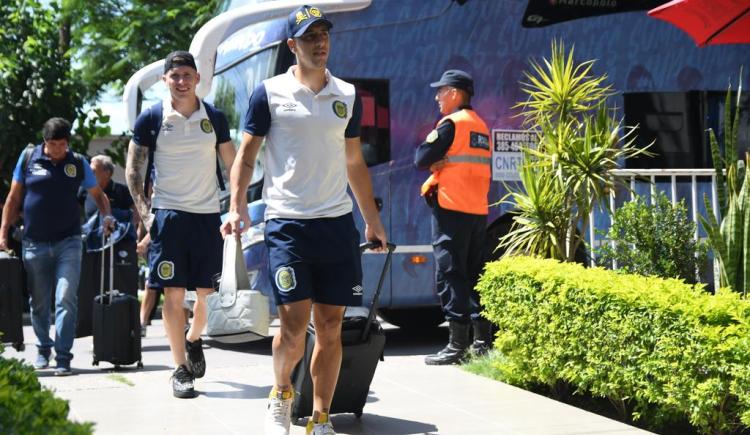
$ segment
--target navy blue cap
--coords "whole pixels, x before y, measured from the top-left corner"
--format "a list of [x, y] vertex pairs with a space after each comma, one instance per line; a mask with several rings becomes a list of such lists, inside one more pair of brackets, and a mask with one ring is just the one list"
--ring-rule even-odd
[[164, 72], [165, 74], [173, 68], [181, 66], [187, 66], [191, 67], [197, 71], [196, 63], [192, 54], [186, 51], [174, 51], [169, 53], [165, 59], [164, 68]]
[[330, 30], [333, 26], [332, 22], [328, 20], [319, 8], [312, 6], [304, 5], [291, 12], [288, 18], [287, 28], [288, 38], [294, 38], [302, 36], [309, 27], [311, 25], [318, 22], [322, 22], [326, 24]]
[[447, 70], [442, 74], [441, 79], [437, 82], [430, 83], [430, 87], [437, 88], [444, 86], [449, 86], [466, 91], [470, 96], [474, 96], [474, 86], [472, 76], [464, 71], [455, 69]]

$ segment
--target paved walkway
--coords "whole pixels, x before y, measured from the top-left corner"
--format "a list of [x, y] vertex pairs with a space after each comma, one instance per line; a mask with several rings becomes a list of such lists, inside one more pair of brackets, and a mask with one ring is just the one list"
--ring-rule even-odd
[[[96, 422], [96, 434], [262, 434], [262, 418], [272, 378], [270, 348], [270, 340], [234, 346], [220, 345], [207, 341], [205, 350], [208, 366], [206, 376], [195, 383], [200, 396], [191, 400], [173, 399], [168, 381], [171, 368], [171, 357], [161, 321], [150, 328], [143, 344], [144, 370], [126, 369], [116, 372], [105, 362], [99, 367], [91, 366], [92, 341], [89, 336], [75, 341], [73, 367], [76, 376], [56, 378], [50, 370], [40, 372], [41, 383], [55, 390], [57, 395], [70, 401], [72, 419]], [[446, 331], [430, 335], [405, 333], [396, 328], [389, 328], [387, 334], [386, 356], [377, 369], [364, 415], [359, 420], [350, 414], [334, 415], [332, 421], [339, 434], [397, 435], [418, 434], [464, 435], [468, 434], [547, 435], [632, 435], [649, 433], [629, 426], [508, 385], [471, 374], [457, 367], [424, 366], [423, 357], [441, 347]], [[20, 354], [8, 347], [4, 357], [21, 357], [31, 362], [35, 355], [33, 332], [28, 325], [24, 330], [28, 348]], [[304, 426], [292, 426], [291, 435], [305, 434]]]

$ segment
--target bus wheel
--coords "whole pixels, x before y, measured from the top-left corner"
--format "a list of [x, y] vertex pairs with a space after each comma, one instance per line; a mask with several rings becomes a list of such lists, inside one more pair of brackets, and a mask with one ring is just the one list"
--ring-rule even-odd
[[446, 320], [439, 306], [431, 307], [407, 308], [400, 309], [388, 308], [389, 309], [382, 308], [378, 310], [379, 315], [386, 321], [403, 329], [414, 330], [422, 330], [435, 328]]

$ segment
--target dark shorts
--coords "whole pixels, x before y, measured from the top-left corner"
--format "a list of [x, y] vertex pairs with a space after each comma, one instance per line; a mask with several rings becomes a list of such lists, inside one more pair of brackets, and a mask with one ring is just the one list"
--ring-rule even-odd
[[344, 306], [359, 306], [362, 302], [362, 273], [359, 246], [359, 235], [351, 214], [333, 218], [305, 219], [271, 219], [266, 222], [265, 241], [269, 256], [269, 273], [277, 305], [285, 304], [301, 300], [310, 299], [317, 303]]
[[213, 288], [213, 277], [221, 272], [223, 243], [219, 230], [221, 224], [219, 214], [198, 214], [181, 211], [157, 209], [150, 232], [151, 242], [149, 253], [149, 288], [162, 289], [166, 287], [189, 288]]

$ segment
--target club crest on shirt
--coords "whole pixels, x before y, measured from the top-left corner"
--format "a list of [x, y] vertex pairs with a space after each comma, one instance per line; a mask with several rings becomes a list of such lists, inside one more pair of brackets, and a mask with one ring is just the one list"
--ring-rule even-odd
[[159, 277], [164, 280], [171, 280], [174, 276], [174, 263], [170, 261], [161, 261], [157, 267], [157, 272]]
[[340, 118], [346, 118], [347, 114], [347, 104], [339, 100], [337, 100], [333, 102], [332, 107], [335, 114]]
[[71, 163], [69, 163], [64, 166], [64, 172], [68, 177], [72, 178], [76, 177], [77, 173], [77, 169], [75, 165]]
[[426, 142], [428, 143], [432, 143], [436, 141], [438, 138], [438, 131], [433, 129], [428, 135], [426, 138]]
[[[170, 123], [166, 122], [165, 121], [162, 125], [161, 130], [165, 132], [170, 132], [174, 130], [174, 125]], [[156, 134], [154, 133], [156, 132], [152, 131], [152, 135]]]
[[275, 281], [276, 285], [280, 292], [286, 293], [292, 290], [296, 287], [296, 279], [294, 269], [289, 266], [278, 268], [275, 274]]
[[210, 121], [207, 119], [202, 119], [200, 123], [201, 130], [205, 133], [211, 133], [213, 132], [213, 128]]

